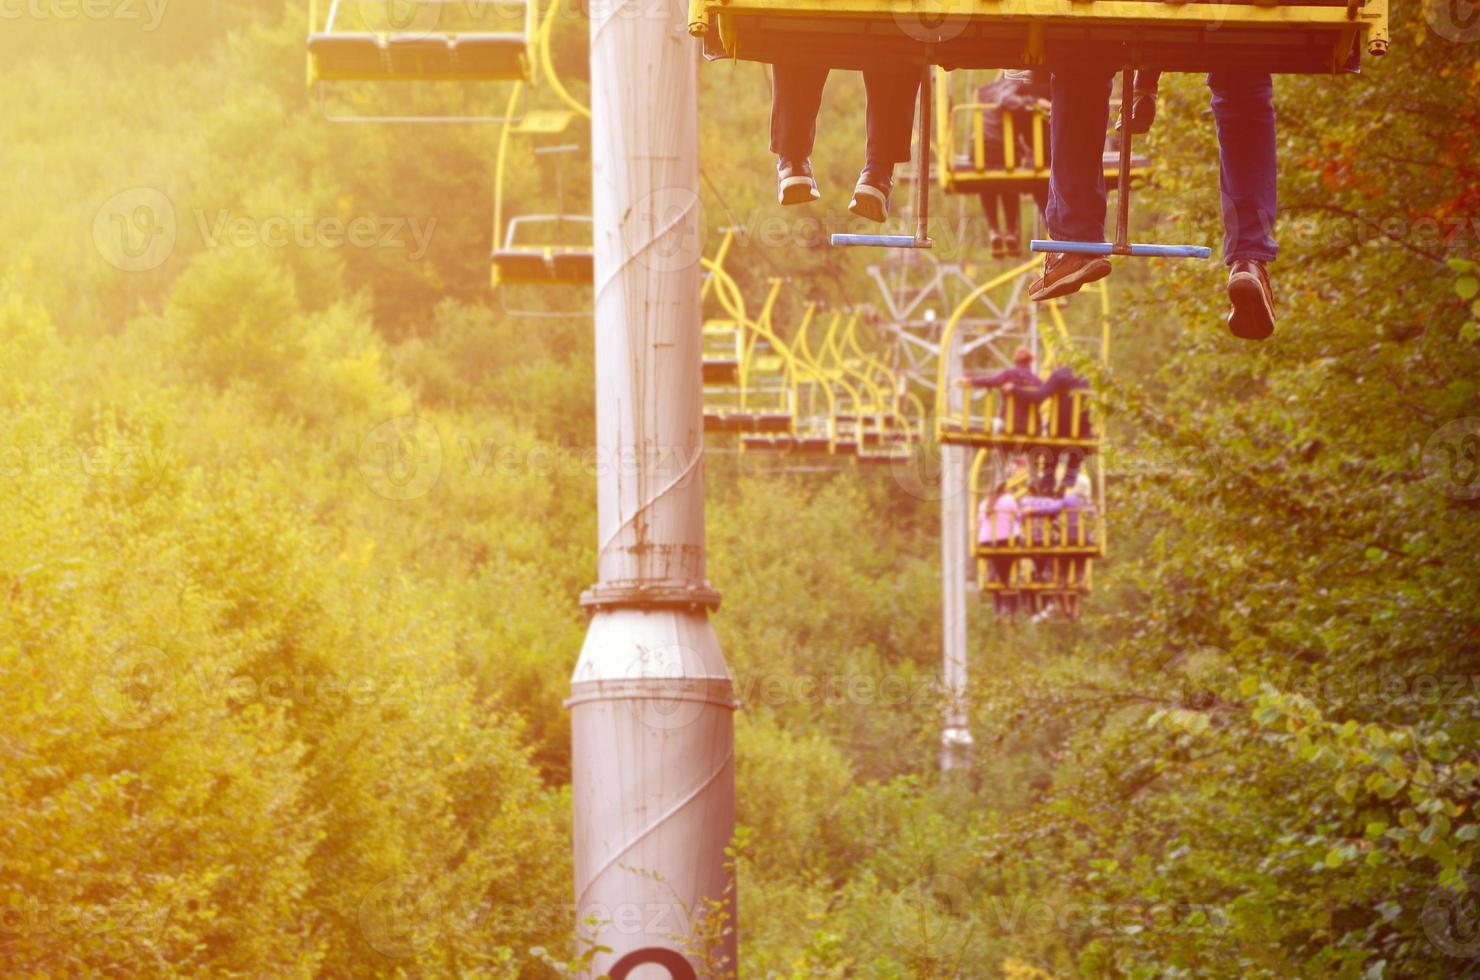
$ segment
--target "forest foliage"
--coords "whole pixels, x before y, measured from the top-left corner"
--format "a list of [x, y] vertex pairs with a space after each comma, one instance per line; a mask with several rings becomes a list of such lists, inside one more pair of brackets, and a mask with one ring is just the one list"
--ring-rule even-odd
[[[495, 139], [486, 129], [330, 126], [305, 91], [302, 5], [221, 0], [96, 19], [27, 13], [0, 26], [8, 82], [0, 99], [0, 515], [0, 963], [16, 975], [553, 975], [572, 948], [567, 684], [585, 625], [576, 597], [595, 574], [590, 318], [516, 319], [488, 289]], [[1480, 45], [1452, 3], [1395, 7], [1392, 54], [1352, 78], [1279, 78], [1282, 257], [1271, 267], [1282, 321], [1275, 339], [1253, 347], [1224, 333], [1221, 265], [1154, 261], [1116, 273], [1115, 356], [1100, 385], [1111, 419], [1110, 554], [1080, 622], [994, 623], [987, 604], [971, 610], [973, 766], [949, 779], [939, 775], [939, 502], [886, 472], [783, 473], [712, 447], [708, 463], [710, 576], [726, 598], [715, 624], [746, 708], [737, 717], [742, 965], [745, 976], [1443, 976], [1475, 971], [1480, 718]], [[701, 67], [706, 234], [740, 229], [729, 268], [752, 296], [774, 275], [790, 276], [789, 297], [867, 298], [866, 259], [828, 250], [812, 218], [777, 219], [764, 136], [769, 93], [763, 68], [739, 62]], [[1201, 78], [1173, 76], [1148, 144], [1157, 172], [1139, 201], [1141, 232], [1161, 240], [1219, 240], [1215, 145]], [[826, 213], [840, 212], [860, 158], [862, 84], [832, 80], [816, 157]], [[505, 193], [515, 212], [558, 206], [550, 169], [517, 165]], [[585, 21], [573, 7], [557, 19], [556, 58], [581, 98]], [[566, 205], [588, 193], [583, 167], [565, 167]], [[411, 467], [387, 464], [388, 444], [417, 445]], [[953, 256], [989, 268], [979, 240]]]

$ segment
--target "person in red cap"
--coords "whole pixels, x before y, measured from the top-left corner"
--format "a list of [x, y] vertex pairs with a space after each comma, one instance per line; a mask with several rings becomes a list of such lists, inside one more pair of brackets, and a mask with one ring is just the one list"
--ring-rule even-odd
[[[1033, 354], [1027, 347], [1019, 346], [1013, 353], [1013, 366], [990, 374], [982, 375], [966, 375], [956, 381], [956, 386], [975, 388], [999, 388], [1010, 386], [1014, 389], [1038, 389], [1044, 382], [1032, 369]], [[1029, 413], [1037, 404], [1009, 396], [1002, 399], [998, 416], [1008, 434], [1027, 434]]]

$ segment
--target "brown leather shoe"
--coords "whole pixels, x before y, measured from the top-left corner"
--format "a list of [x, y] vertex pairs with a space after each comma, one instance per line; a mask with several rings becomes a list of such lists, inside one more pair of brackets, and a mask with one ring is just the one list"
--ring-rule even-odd
[[1271, 288], [1263, 262], [1255, 260], [1237, 260], [1231, 266], [1227, 289], [1232, 308], [1227, 318], [1230, 331], [1235, 337], [1250, 340], [1263, 340], [1274, 334], [1275, 314]]
[[1030, 285], [1028, 291], [1030, 299], [1037, 302], [1072, 294], [1084, 285], [1104, 278], [1111, 273], [1111, 264], [1104, 256], [1067, 253], [1050, 253], [1045, 263], [1044, 274]]

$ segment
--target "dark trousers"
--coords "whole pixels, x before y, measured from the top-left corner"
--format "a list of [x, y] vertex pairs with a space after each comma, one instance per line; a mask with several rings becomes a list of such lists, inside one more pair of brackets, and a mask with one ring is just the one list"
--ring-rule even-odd
[[[867, 97], [866, 166], [870, 169], [887, 169], [910, 159], [914, 109], [920, 83], [920, 73], [912, 69], [904, 72], [862, 71]], [[816, 121], [829, 69], [805, 65], [776, 63], [773, 67], [773, 90], [770, 149], [775, 155], [801, 159], [810, 157], [815, 142]]]
[[1079, 449], [1069, 449], [1059, 452], [1057, 461], [1063, 464], [1064, 474], [1059, 483], [1060, 488], [1073, 488], [1078, 478], [1084, 458], [1084, 451]]
[[[1277, 208], [1276, 124], [1269, 73], [1224, 71], [1207, 75], [1219, 143], [1220, 187], [1225, 234], [1224, 257], [1227, 264], [1244, 259], [1272, 261], [1278, 252], [1273, 232]], [[1113, 72], [1107, 71], [1054, 72], [1050, 129], [1053, 165], [1046, 218], [1051, 238], [1068, 241], [1105, 241], [1106, 189], [1102, 156], [1107, 125]]]

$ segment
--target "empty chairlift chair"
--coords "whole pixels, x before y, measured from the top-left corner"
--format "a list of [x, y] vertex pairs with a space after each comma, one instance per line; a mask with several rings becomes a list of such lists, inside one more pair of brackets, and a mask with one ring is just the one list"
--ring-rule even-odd
[[[332, 0], [323, 28], [308, 35], [311, 75], [317, 81], [508, 81], [529, 80], [533, 60], [532, 45], [536, 10], [532, 0], [395, 0]], [[411, 16], [400, 16], [407, 9]]]
[[[772, 328], [771, 317], [775, 295], [781, 281], [774, 278], [764, 317], [752, 325], [762, 339], [780, 360], [777, 365], [784, 379], [787, 403], [791, 411], [791, 423], [788, 431], [771, 433], [758, 432], [741, 436], [740, 447], [742, 451], [756, 451], [808, 457], [847, 457], [856, 452], [856, 445], [841, 436], [838, 420], [842, 399], [835, 385], [817, 369], [802, 347], [808, 329], [816, 314], [816, 303], [807, 303], [799, 326], [790, 342], [782, 340]], [[747, 375], [747, 384], [753, 383]]]
[[318, 92], [325, 116], [334, 122], [504, 122], [508, 115], [484, 113], [469, 115], [351, 115], [330, 113], [325, 86], [330, 83], [359, 82], [520, 82], [532, 79], [536, 58], [536, 0], [332, 0], [322, 26], [318, 20], [318, 0], [310, 0], [308, 47], [310, 87]]
[[[506, 311], [514, 315], [533, 317], [557, 317], [586, 314], [590, 311], [563, 303], [546, 308], [514, 307], [509, 304], [507, 286], [538, 287], [547, 293], [564, 293], [575, 287], [590, 287], [595, 276], [591, 216], [564, 212], [563, 158], [581, 149], [574, 143], [534, 148], [536, 160], [554, 160], [556, 202], [561, 211], [551, 214], [523, 214], [512, 218], [504, 228], [498, 227], [503, 211], [508, 132], [500, 145], [496, 179], [494, 246], [491, 253], [491, 284], [499, 292]], [[529, 113], [511, 130], [517, 134], [545, 134], [563, 132], [573, 115], [563, 111], [543, 111]]]
[[863, 310], [854, 310], [845, 317], [836, 314], [830, 324], [817, 358], [817, 364], [855, 404], [851, 411], [846, 405], [838, 414], [839, 438], [856, 444], [856, 458], [862, 464], [887, 464], [911, 457], [918, 427], [917, 422], [906, 417], [901, 408], [904, 387], [897, 375], [863, 347], [858, 334], [864, 321]]
[[[510, 220], [502, 244], [492, 252], [495, 285], [512, 284], [590, 286], [593, 278], [593, 256], [590, 244], [591, 217], [584, 215], [545, 214], [518, 216]], [[583, 236], [588, 242], [562, 243], [561, 239]]]
[[793, 431], [794, 421], [789, 409], [790, 391], [783, 357], [775, 353], [768, 340], [731, 320], [711, 320], [704, 323], [704, 426], [706, 432], [735, 433], [787, 434]]
[[738, 385], [744, 341], [743, 333], [738, 323], [732, 319], [705, 320], [702, 329], [702, 381], [705, 386]]

